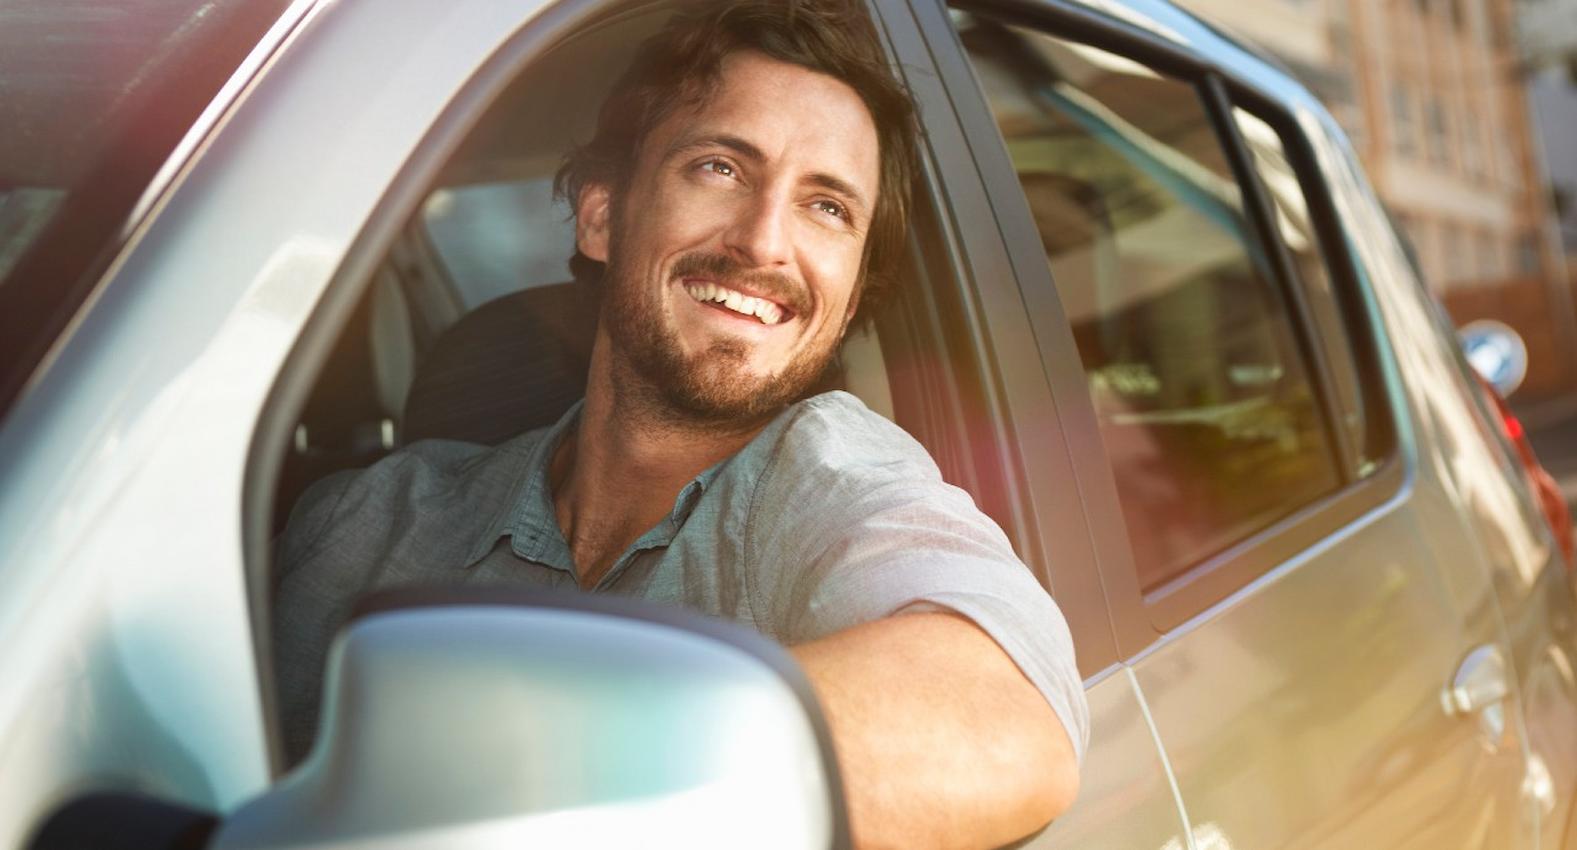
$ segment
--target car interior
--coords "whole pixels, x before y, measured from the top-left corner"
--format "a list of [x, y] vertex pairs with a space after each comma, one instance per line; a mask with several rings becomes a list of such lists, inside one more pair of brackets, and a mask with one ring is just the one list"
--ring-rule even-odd
[[[374, 275], [318, 378], [295, 428], [275, 496], [273, 531], [281, 532], [298, 497], [315, 481], [336, 471], [365, 467], [402, 446], [421, 439], [451, 439], [493, 445], [531, 429], [551, 425], [583, 395], [596, 319], [595, 296], [572, 282], [568, 262], [575, 249], [569, 205], [554, 198], [551, 183], [568, 149], [592, 136], [598, 104], [623, 68], [608, 57], [630, 56], [635, 46], [659, 27], [672, 7], [648, 2], [605, 15], [559, 43], [525, 69], [497, 99], [444, 168]], [[890, 419], [895, 417], [884, 355], [873, 329], [852, 330], [838, 358], [817, 390], [844, 388]]]

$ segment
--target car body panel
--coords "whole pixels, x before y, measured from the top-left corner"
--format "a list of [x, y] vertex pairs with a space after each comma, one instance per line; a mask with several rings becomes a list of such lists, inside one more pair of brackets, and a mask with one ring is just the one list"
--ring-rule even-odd
[[1162, 753], [1155, 744], [1154, 729], [1136, 679], [1129, 667], [1118, 665], [1086, 685], [1091, 721], [1091, 744], [1083, 765], [1078, 801], [1047, 829], [1023, 846], [1027, 848], [1063, 848], [1100, 847], [1180, 850], [1188, 844], [1186, 823]]
[[1194, 825], [1213, 824], [1240, 847], [1432, 847], [1486, 829], [1476, 847], [1527, 847], [1517, 793], [1523, 754], [1514, 728], [1492, 737], [1441, 710], [1440, 694], [1462, 657], [1455, 647], [1497, 642], [1499, 621], [1493, 616], [1461, 624], [1453, 598], [1425, 550], [1405, 544], [1423, 537], [1406, 499], [1400, 499], [1309, 553], [1284, 565], [1178, 632], [1133, 664]]
[[[1429, 475], [1443, 495], [1425, 521], [1469, 526], [1461, 541], [1465, 550], [1481, 559], [1509, 641], [1511, 666], [1522, 687], [1530, 794], [1549, 771], [1554, 806], [1535, 805], [1543, 846], [1561, 847], [1577, 786], [1577, 762], [1572, 753], [1572, 717], [1577, 704], [1572, 677], [1572, 589], [1553, 540], [1542, 525], [1530, 494], [1515, 484], [1514, 472], [1496, 459], [1486, 439], [1494, 424], [1473, 419], [1474, 406], [1462, 402], [1473, 395], [1452, 336], [1440, 327], [1439, 318], [1387, 222], [1350, 149], [1331, 133], [1315, 138], [1354, 253], [1365, 270], [1376, 312], [1385, 318], [1383, 331], [1396, 358], [1391, 384], [1414, 412], [1412, 438], [1419, 446], [1419, 476]], [[1438, 525], [1426, 525], [1428, 537], [1440, 548], [1452, 545]], [[1474, 590], [1458, 589], [1462, 599], [1472, 598]], [[1468, 553], [1447, 549], [1454, 560]]]

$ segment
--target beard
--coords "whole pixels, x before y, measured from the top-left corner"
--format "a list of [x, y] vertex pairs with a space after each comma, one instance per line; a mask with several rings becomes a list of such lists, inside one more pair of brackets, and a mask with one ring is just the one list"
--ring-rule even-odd
[[[600, 317], [624, 367], [639, 380], [619, 390], [631, 400], [655, 405], [690, 422], [719, 428], [750, 427], [804, 397], [820, 381], [835, 357], [841, 332], [829, 343], [804, 349], [775, 376], [748, 373], [750, 346], [742, 340], [725, 338], [714, 341], [705, 350], [686, 355], [672, 325], [651, 318], [661, 315], [659, 288], [627, 273], [615, 250], [606, 268]], [[688, 276], [703, 274], [721, 284], [767, 293], [800, 317], [809, 314], [809, 302], [802, 289], [781, 274], [749, 270], [733, 258], [719, 253], [695, 252], [680, 256], [664, 286]]]

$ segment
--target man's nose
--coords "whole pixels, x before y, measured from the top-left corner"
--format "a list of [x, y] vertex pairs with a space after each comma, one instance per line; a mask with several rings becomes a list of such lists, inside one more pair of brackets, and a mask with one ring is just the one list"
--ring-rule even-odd
[[761, 192], [740, 208], [736, 217], [724, 234], [725, 247], [752, 268], [773, 267], [787, 264], [791, 255], [790, 204], [776, 192]]

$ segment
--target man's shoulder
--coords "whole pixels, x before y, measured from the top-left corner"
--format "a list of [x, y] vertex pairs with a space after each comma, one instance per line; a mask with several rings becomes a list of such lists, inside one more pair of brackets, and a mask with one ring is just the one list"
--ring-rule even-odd
[[937, 467], [926, 449], [903, 429], [868, 408], [857, 398], [840, 390], [816, 396], [793, 405], [775, 421], [750, 459], [755, 485], [751, 511], [758, 521], [767, 513], [783, 520], [816, 524], [835, 524], [886, 505], [952, 497]]
[[539, 429], [494, 446], [447, 440], [424, 440], [405, 446], [365, 468], [337, 473], [314, 483], [295, 504], [280, 545], [284, 563], [299, 562], [315, 550], [332, 543], [356, 542], [339, 539], [349, 537], [374, 541], [385, 539], [389, 531], [416, 523], [437, 523], [455, 528], [475, 522], [489, 509], [496, 511], [521, 478], [528, 460], [548, 429]]
[[546, 429], [538, 429], [495, 446], [441, 439], [422, 440], [401, 448], [372, 465], [348, 475], [342, 486], [362, 491], [365, 495], [392, 499], [433, 496], [449, 493], [460, 495], [472, 487], [492, 484], [509, 485], [515, 481]]
[[819, 471], [876, 478], [898, 477], [940, 479], [936, 465], [924, 447], [902, 428], [869, 408], [857, 396], [841, 391], [832, 391], [814, 396], [791, 407], [780, 420], [781, 430], [774, 441], [771, 461], [775, 467], [788, 467], [807, 472]]

